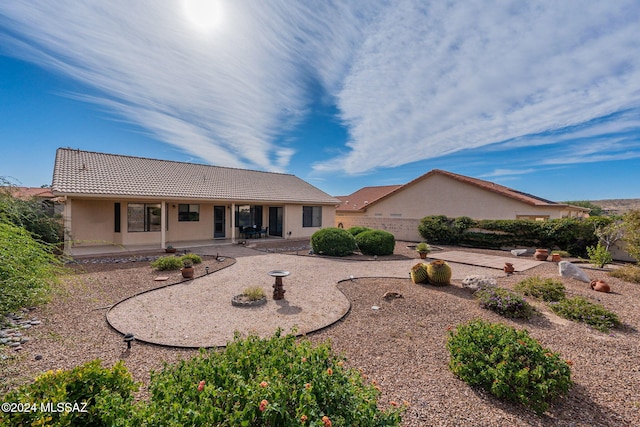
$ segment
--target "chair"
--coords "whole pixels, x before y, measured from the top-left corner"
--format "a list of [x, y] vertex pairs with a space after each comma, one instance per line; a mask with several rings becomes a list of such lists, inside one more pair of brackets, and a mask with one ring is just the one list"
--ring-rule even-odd
[[268, 235], [268, 228], [270, 227], [264, 227], [266, 228], [261, 228], [258, 233], [259, 234], [259, 238], [261, 238], [263, 234], [266, 238]]

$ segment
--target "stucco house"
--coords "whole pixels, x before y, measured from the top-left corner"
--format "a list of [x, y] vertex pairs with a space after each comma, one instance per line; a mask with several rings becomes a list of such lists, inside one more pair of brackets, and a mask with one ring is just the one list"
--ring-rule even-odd
[[417, 241], [421, 240], [418, 230], [419, 220], [428, 215], [444, 215], [450, 217], [468, 216], [474, 219], [523, 219], [542, 220], [567, 217], [582, 217], [588, 214], [590, 209], [553, 202], [494, 183], [442, 170], [435, 169], [403, 185], [365, 187], [348, 196], [338, 196], [341, 202], [336, 211], [336, 226], [347, 228], [357, 225], [390, 231], [398, 240]]
[[241, 233], [245, 227], [253, 227], [267, 235], [285, 238], [302, 238], [311, 236], [317, 229], [335, 225], [335, 207], [340, 201], [294, 175], [144, 158], [61, 148], [57, 150], [51, 190], [53, 194], [64, 200], [65, 247], [68, 251], [74, 247], [116, 245], [123, 246], [150, 245], [161, 248], [181, 242], [228, 240], [232, 242], [245, 237]]

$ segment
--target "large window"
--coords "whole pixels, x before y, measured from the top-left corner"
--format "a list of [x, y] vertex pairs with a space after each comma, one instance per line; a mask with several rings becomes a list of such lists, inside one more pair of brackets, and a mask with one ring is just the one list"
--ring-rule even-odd
[[262, 227], [262, 219], [263, 207], [260, 205], [237, 205], [235, 215], [235, 227]]
[[303, 206], [303, 227], [322, 227], [322, 206]]
[[199, 221], [199, 210], [200, 204], [178, 204], [178, 221]]
[[161, 204], [129, 203], [127, 207], [127, 220], [128, 232], [146, 232], [161, 231]]

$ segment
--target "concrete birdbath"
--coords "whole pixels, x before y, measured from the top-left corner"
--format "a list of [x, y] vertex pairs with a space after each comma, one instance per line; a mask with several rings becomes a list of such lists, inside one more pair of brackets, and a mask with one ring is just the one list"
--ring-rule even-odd
[[280, 270], [274, 270], [267, 273], [271, 276], [275, 278], [275, 283], [273, 286], [274, 289], [273, 294], [273, 300], [279, 300], [284, 299], [284, 293], [286, 292], [283, 288], [282, 278], [290, 275], [290, 271]]

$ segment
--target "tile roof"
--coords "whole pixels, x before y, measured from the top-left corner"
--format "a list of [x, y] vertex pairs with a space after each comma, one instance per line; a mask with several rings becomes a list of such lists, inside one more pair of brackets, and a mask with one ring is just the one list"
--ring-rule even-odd
[[367, 206], [397, 189], [402, 187], [402, 185], [389, 185], [387, 186], [375, 186], [365, 187], [347, 196], [337, 196], [341, 203], [336, 210], [336, 212], [342, 212], [357, 211], [361, 210]]
[[44, 198], [50, 199], [55, 197], [54, 196], [50, 188], [28, 187], [10, 187], [10, 191], [13, 193], [14, 197], [27, 200], [33, 197]]
[[85, 151], [67, 148], [59, 148], [56, 153], [52, 187], [53, 193], [57, 195], [68, 195], [161, 198], [224, 200], [234, 201], [297, 202], [327, 204], [339, 204], [338, 200], [294, 175], [214, 166]]
[[[383, 194], [378, 195], [378, 197], [369, 196], [368, 202], [365, 206], [363, 203], [366, 198], [359, 197], [358, 208], [354, 207], [346, 210], [343, 202], [336, 212], [357, 211], [363, 211], [370, 206], [406, 188], [430, 177], [436, 175], [441, 175], [505, 196], [533, 206], [543, 206], [566, 207], [575, 210], [589, 211], [589, 209], [575, 206], [558, 203], [500, 185], [492, 182], [466, 176], [438, 169], [435, 169], [403, 185], [380, 187], [365, 187], [349, 196], [343, 196], [337, 197], [342, 201], [349, 199], [351, 204], [351, 200], [354, 195], [358, 195], [363, 190], [379, 188], [389, 188], [389, 190]], [[368, 194], [365, 190], [363, 194]]]

